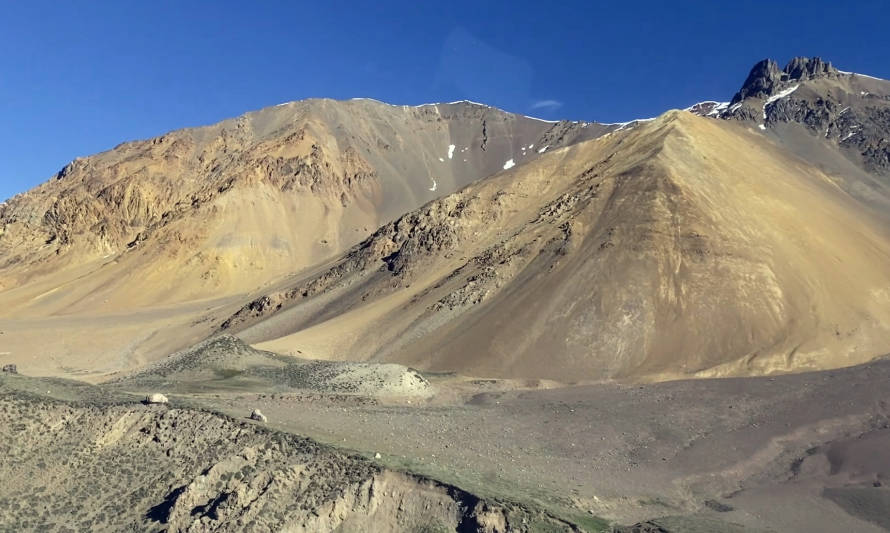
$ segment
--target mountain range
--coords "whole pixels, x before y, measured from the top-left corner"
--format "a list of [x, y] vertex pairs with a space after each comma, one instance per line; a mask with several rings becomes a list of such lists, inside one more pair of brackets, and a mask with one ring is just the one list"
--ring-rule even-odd
[[398, 107], [367, 99], [293, 101], [205, 127], [180, 130], [73, 161], [45, 183], [0, 205], [0, 359], [39, 374], [103, 381], [219, 334], [233, 334], [259, 349], [314, 359], [395, 362], [428, 371], [567, 382], [754, 375], [835, 368], [866, 362], [890, 352], [890, 134], [890, 82], [840, 70], [818, 58], [794, 58], [783, 69], [769, 59], [756, 64], [734, 97], [621, 124], [538, 120], [469, 101]]

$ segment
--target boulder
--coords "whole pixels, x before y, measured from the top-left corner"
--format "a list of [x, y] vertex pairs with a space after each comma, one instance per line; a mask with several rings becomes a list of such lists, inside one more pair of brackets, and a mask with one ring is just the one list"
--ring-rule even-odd
[[267, 417], [261, 413], [262, 412], [258, 409], [254, 409], [249, 418], [256, 421], [263, 422], [267, 422]]
[[0, 371], [0, 372], [4, 373], [17, 374], [17, 366], [14, 364], [5, 364]]
[[164, 404], [168, 403], [168, 399], [165, 395], [158, 393], [153, 393], [146, 396], [142, 403], [149, 404]]

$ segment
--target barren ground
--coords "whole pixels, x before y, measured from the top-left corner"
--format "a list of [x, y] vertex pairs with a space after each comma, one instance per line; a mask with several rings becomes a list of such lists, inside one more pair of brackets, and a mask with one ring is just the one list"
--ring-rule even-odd
[[[324, 363], [322, 373], [310, 362], [284, 365], [275, 354], [254, 350], [229, 337], [171, 357], [169, 362], [99, 386], [63, 380], [4, 375], [2, 389], [5, 400], [24, 393], [41, 401], [52, 399], [92, 406], [114, 403], [117, 409], [135, 413], [150, 410], [136, 401], [149, 391], [168, 394], [172, 407], [196, 413], [217, 412], [242, 421], [257, 407], [267, 416], [270, 430], [307, 437], [365, 458], [360, 463], [424, 476], [491, 501], [509, 501], [530, 509], [540, 509], [585, 530], [643, 522], [666, 531], [881, 531], [890, 521], [886, 483], [890, 468], [890, 419], [884, 393], [890, 374], [890, 359], [840, 370], [771, 377], [679, 381], [645, 385], [610, 383], [564, 386], [552, 382], [473, 379], [450, 374], [428, 374], [420, 379], [414, 371], [368, 371], [365, 365]], [[223, 459], [210, 457], [192, 466], [204, 470]], [[412, 387], [391, 386], [404, 376], [410, 376]], [[366, 383], [362, 388], [351, 387], [351, 379]]]

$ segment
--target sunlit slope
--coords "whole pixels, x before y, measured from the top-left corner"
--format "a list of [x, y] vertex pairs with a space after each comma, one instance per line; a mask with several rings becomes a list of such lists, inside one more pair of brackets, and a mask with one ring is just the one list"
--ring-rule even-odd
[[181, 303], [242, 293], [336, 256], [364, 238], [382, 224], [433, 199], [501, 170], [509, 160], [519, 165], [538, 156], [544, 147], [557, 147], [602, 134], [608, 127], [596, 124], [546, 122], [467, 102], [412, 107], [393, 106], [370, 100], [306, 100], [263, 109], [211, 126], [181, 130], [150, 140], [125, 143], [105, 153], [75, 160], [48, 182], [0, 206], [0, 313], [18, 317], [107, 312]]
[[857, 203], [817, 169], [784, 152], [752, 129], [671, 111], [655, 121], [554, 152], [431, 203], [387, 225], [325, 269], [275, 288], [237, 313], [223, 325], [261, 348], [330, 358], [396, 361], [424, 368], [483, 375], [576, 380], [618, 377], [661, 379], [687, 375], [746, 374], [844, 366], [890, 352], [890, 243], [885, 232]]

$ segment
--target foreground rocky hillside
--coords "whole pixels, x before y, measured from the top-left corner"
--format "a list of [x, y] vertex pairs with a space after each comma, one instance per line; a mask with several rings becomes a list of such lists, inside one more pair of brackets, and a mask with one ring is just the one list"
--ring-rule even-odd
[[5, 458], [0, 469], [6, 482], [0, 490], [0, 529], [12, 531], [291, 531], [295, 532], [358, 531], [578, 531], [573, 525], [518, 505], [484, 501], [462, 490], [427, 479], [387, 470], [361, 457], [348, 455], [302, 438], [266, 430], [256, 424], [206, 412], [163, 406], [111, 405], [58, 402], [4, 390], [0, 397], [0, 453]]

